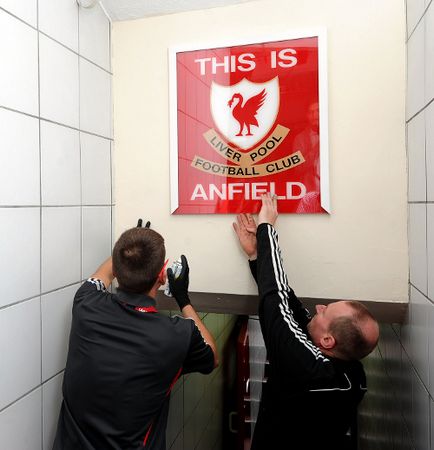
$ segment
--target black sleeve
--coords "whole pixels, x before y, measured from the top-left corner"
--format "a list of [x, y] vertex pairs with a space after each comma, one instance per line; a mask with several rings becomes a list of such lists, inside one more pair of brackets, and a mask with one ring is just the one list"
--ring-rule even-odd
[[77, 291], [74, 298], [74, 304], [78, 303], [86, 299], [87, 297], [97, 295], [105, 295], [109, 294], [105, 287], [104, 283], [100, 280], [96, 278], [90, 278], [85, 281], [82, 285]]
[[249, 266], [251, 273], [253, 277], [257, 284], [258, 281], [257, 276], [257, 261], [256, 259], [254, 260], [249, 260]]
[[276, 231], [270, 224], [261, 224], [257, 230], [258, 256], [257, 265], [258, 287], [260, 299], [259, 314], [264, 339], [270, 361], [282, 375], [286, 374], [292, 377], [305, 380], [330, 375], [333, 370], [331, 363], [311, 341], [300, 325], [299, 320], [308, 320], [308, 314], [294, 292], [289, 286], [286, 274], [283, 267]]
[[185, 374], [193, 372], [199, 372], [205, 374], [211, 373], [214, 368], [214, 354], [209, 344], [207, 344], [193, 320], [191, 320], [193, 326], [190, 344], [186, 359], [184, 360], [182, 374]]

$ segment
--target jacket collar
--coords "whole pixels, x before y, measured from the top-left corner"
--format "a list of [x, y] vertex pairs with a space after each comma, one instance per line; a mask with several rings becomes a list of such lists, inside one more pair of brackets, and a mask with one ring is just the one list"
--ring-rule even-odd
[[124, 303], [138, 307], [156, 307], [156, 300], [151, 297], [145, 294], [141, 294], [129, 292], [118, 288], [116, 294], [119, 300]]

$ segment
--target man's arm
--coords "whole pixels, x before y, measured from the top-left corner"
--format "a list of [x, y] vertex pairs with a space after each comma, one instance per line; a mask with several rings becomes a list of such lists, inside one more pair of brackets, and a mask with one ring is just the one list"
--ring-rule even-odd
[[115, 278], [113, 272], [112, 261], [112, 257], [110, 256], [96, 271], [91, 277], [92, 278], [96, 278], [100, 280], [104, 283], [106, 289], [109, 289], [108, 288], [114, 279]]
[[167, 271], [170, 290], [180, 309], [184, 318], [192, 319], [195, 323], [205, 341], [210, 347], [214, 355], [214, 367], [217, 367], [218, 363], [218, 354], [216, 344], [214, 339], [210, 332], [207, 329], [199, 317], [191, 304], [188, 293], [189, 279], [189, 269], [188, 262], [185, 256], [181, 254], [182, 267], [181, 272], [178, 277], [175, 278], [171, 267]]
[[213, 352], [214, 356], [214, 368], [216, 368], [219, 364], [217, 348], [215, 341], [212, 335], [205, 326], [197, 314], [195, 310], [191, 304], [190, 304], [183, 307], [181, 312], [184, 318], [188, 318], [194, 320], [194, 321], [202, 336], [205, 341], [211, 348]]
[[277, 218], [277, 209], [276, 200], [269, 195], [262, 197], [262, 207], [258, 217], [257, 242], [258, 257], [257, 261], [258, 281], [258, 287], [260, 299], [259, 315], [263, 334], [270, 360], [276, 369], [283, 375], [287, 374], [307, 381], [311, 378], [319, 375], [323, 376], [332, 369], [329, 361], [311, 341], [301, 327], [298, 318], [302, 317], [302, 306], [294, 292], [289, 286], [281, 257], [276, 231], [273, 226]]

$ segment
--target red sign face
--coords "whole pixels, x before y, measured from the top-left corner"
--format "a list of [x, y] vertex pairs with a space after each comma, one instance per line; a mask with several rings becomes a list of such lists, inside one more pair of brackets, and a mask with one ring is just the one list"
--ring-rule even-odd
[[176, 52], [176, 129], [172, 131], [172, 209], [175, 214], [190, 214], [258, 212], [261, 193], [272, 192], [278, 196], [279, 213], [323, 213], [327, 208], [321, 198], [328, 197], [328, 172], [320, 156], [327, 151], [325, 139], [319, 137], [325, 134], [326, 121], [319, 112], [327, 110], [320, 92], [319, 36], [256, 44]]

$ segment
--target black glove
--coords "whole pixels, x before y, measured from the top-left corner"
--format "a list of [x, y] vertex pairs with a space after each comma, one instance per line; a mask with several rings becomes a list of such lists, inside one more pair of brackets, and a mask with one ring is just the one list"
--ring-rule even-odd
[[[143, 223], [142, 219], [140, 217], [138, 220], [137, 227], [141, 228]], [[147, 221], [145, 225], [145, 228], [150, 228], [151, 223], [149, 222], [151, 221]]]
[[181, 311], [187, 305], [191, 304], [188, 293], [189, 279], [189, 268], [187, 260], [185, 256], [181, 254], [181, 259], [182, 267], [181, 272], [178, 277], [175, 278], [173, 272], [171, 268], [167, 269], [167, 273], [169, 282], [169, 288], [171, 293], [175, 299], [179, 306]]

